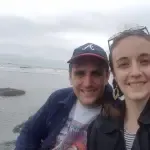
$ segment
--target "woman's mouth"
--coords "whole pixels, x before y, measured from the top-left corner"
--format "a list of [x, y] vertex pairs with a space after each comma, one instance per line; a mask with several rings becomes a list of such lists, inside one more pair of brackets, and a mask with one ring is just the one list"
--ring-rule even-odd
[[128, 85], [129, 86], [133, 88], [139, 88], [145, 84], [147, 82], [142, 82], [144, 81], [140, 82], [142, 81], [138, 82], [129, 82]]

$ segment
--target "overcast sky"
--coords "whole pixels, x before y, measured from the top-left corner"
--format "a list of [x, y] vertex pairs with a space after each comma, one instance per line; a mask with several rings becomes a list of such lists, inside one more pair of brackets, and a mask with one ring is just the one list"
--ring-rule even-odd
[[[99, 45], [108, 50], [107, 41], [108, 38], [125, 27], [126, 26], [142, 25], [150, 27], [150, 0], [128, 0], [124, 1], [116, 0], [89, 0], [87, 3], [87, 0], [0, 0], [0, 54], [15, 54], [29, 56], [36, 56], [46, 58], [63, 60], [67, 60], [70, 56], [74, 48], [86, 43], [87, 42], [92, 42]], [[60, 53], [57, 56], [56, 53]]]

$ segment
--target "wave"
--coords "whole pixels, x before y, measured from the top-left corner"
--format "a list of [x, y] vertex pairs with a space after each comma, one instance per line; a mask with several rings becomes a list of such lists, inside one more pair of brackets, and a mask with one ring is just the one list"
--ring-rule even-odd
[[5, 63], [7, 64], [1, 64], [0, 66], [0, 70], [3, 71], [10, 71], [10, 72], [14, 71], [28, 73], [48, 73], [55, 74], [68, 73], [68, 70], [67, 69], [55, 68], [50, 68], [38, 66], [33, 66], [21, 65], [9, 63]]

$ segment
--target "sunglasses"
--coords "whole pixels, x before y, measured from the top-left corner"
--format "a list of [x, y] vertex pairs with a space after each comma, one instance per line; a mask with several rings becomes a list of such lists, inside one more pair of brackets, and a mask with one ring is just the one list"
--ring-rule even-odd
[[120, 32], [114, 35], [110, 38], [109, 37], [108, 42], [109, 50], [111, 50], [111, 48], [114, 42], [117, 38], [121, 38], [119, 37], [126, 35], [124, 34], [129, 35], [149, 35], [149, 31], [148, 31], [147, 27], [143, 26], [139, 26], [134, 28], [130, 28], [126, 30], [125, 30], [122, 32]]

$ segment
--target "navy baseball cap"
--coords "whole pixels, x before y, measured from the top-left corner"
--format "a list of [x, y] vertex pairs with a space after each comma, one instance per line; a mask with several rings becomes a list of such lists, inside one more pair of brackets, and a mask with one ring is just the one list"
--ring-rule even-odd
[[104, 49], [97, 45], [92, 43], [88, 43], [86, 44], [85, 44], [75, 49], [71, 58], [67, 63], [71, 63], [75, 60], [81, 57], [90, 56], [98, 58], [101, 60], [104, 60], [108, 65], [108, 58], [106, 52], [105, 53]]

